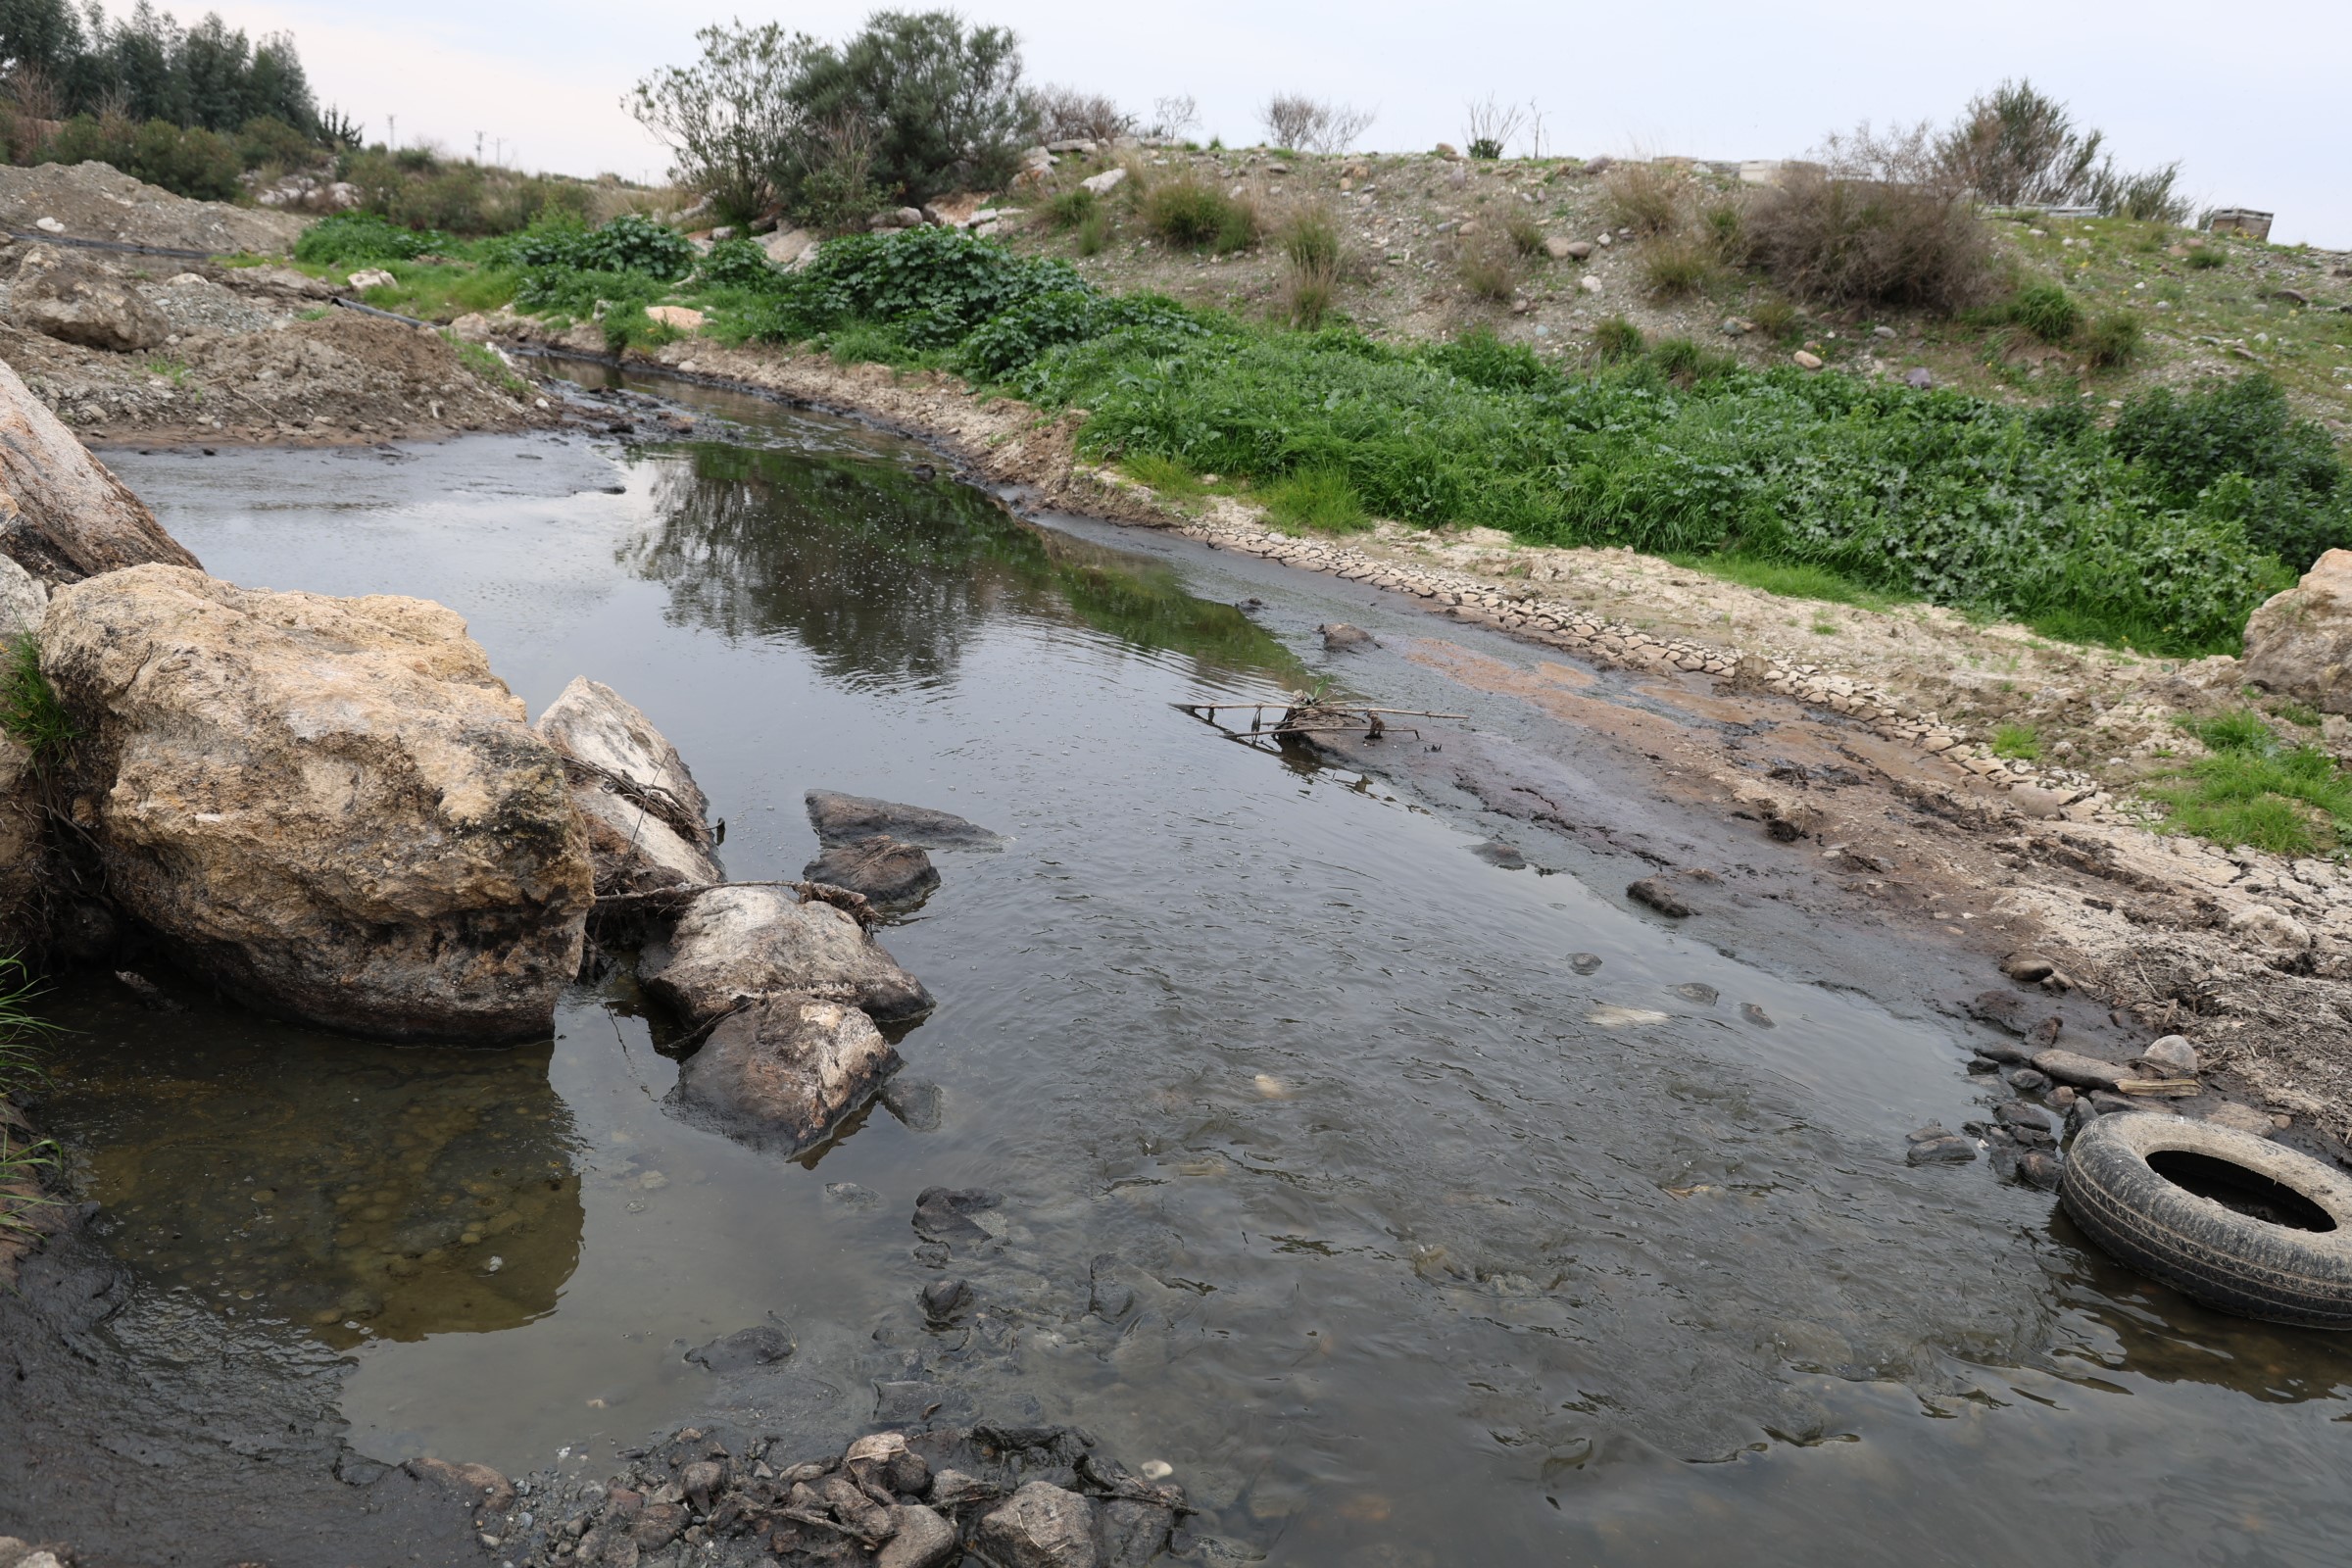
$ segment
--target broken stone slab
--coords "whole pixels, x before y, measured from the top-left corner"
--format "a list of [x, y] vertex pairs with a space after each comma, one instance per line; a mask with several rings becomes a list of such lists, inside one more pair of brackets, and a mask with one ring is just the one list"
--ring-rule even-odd
[[156, 934], [186, 969], [265, 1011], [373, 1038], [498, 1043], [548, 1035], [557, 997], [577, 972], [593, 892], [585, 833], [570, 799], [562, 759], [537, 734], [456, 612], [426, 601], [389, 596], [349, 599], [240, 588], [183, 567], [146, 564], [59, 588], [43, 620], [40, 666], [81, 731], [69, 789], [87, 808], [89, 834], [116, 903]]
[[1089, 1499], [1046, 1482], [1034, 1481], [1022, 1485], [1007, 1501], [981, 1518], [974, 1540], [981, 1552], [1004, 1568], [1100, 1568], [1100, 1551], [1094, 1534], [1094, 1507]]
[[83, 446], [4, 361], [0, 363], [0, 551], [49, 588], [123, 567], [153, 563], [198, 568], [198, 560], [162, 528], [146, 506]]
[[901, 906], [917, 903], [939, 886], [941, 878], [925, 851], [881, 833], [825, 850], [804, 867], [803, 875], [808, 879], [855, 891], [877, 905]]
[[1002, 835], [945, 811], [827, 791], [811, 791], [805, 797], [809, 818], [823, 847], [837, 847], [877, 835], [886, 835], [900, 842], [927, 849], [957, 848], [994, 848], [1004, 843]]
[[2061, 1049], [2050, 1049], [2034, 1054], [2031, 1059], [2031, 1066], [2052, 1079], [2075, 1087], [2115, 1092], [2120, 1084], [2133, 1076], [2130, 1068]]
[[666, 944], [650, 950], [639, 970], [649, 990], [684, 1014], [690, 1024], [703, 1024], [732, 1009], [740, 999], [789, 993], [829, 992], [848, 996], [877, 1022], [907, 1021], [931, 1011], [935, 1002], [919, 980], [901, 967], [850, 913], [825, 902], [798, 903], [784, 890], [753, 886], [722, 886], [696, 894], [680, 913]]
[[668, 886], [709, 884], [724, 880], [708, 822], [708, 802], [679, 754], [641, 711], [604, 684], [577, 676], [542, 713], [534, 730], [574, 766], [569, 791], [585, 822], [598, 896], [641, 892]]
[[672, 1098], [683, 1118], [763, 1151], [792, 1156], [823, 1141], [849, 1114], [865, 1104], [901, 1060], [867, 1015], [853, 1004], [801, 997], [766, 997], [722, 1019], [700, 1050], [682, 1064]]

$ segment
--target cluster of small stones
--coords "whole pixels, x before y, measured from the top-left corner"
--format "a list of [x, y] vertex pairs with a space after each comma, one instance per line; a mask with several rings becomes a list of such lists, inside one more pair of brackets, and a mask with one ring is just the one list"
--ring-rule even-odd
[[689, 1426], [631, 1455], [631, 1467], [608, 1481], [579, 1483], [547, 1474], [509, 1485], [478, 1467], [457, 1467], [456, 1474], [483, 1479], [474, 1526], [508, 1568], [731, 1568], [787, 1563], [803, 1568], [941, 1568], [970, 1552], [1003, 1568], [1141, 1568], [1172, 1547], [1190, 1549], [1179, 1525], [1187, 1511], [1181, 1488], [1132, 1474], [1103, 1456], [1075, 1428], [981, 1426], [870, 1433], [837, 1455], [797, 1462], [775, 1451], [782, 1444]]
[[2083, 774], [2000, 758], [1928, 713], [1916, 712], [1880, 688], [1808, 664], [1788, 664], [1768, 657], [1715, 647], [1685, 637], [1662, 637], [1553, 602], [1529, 589], [1505, 589], [1466, 573], [1384, 562], [1342, 545], [1196, 520], [1180, 524], [1177, 531], [1200, 541], [1433, 602], [1456, 618], [1493, 626], [1610, 665], [1726, 677], [1843, 714], [1875, 734], [1942, 757], [2003, 790], [2031, 786], [2043, 792], [2044, 815], [2062, 812], [2074, 820], [2128, 821], [2113, 800]]

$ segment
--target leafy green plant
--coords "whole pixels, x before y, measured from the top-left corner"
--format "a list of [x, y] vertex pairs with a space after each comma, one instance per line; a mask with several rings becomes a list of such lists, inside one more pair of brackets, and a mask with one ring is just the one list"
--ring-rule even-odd
[[698, 281], [709, 286], [761, 290], [778, 281], [783, 275], [756, 241], [739, 235], [716, 243], [709, 254], [703, 257], [694, 271]]
[[2201, 719], [2184, 716], [2179, 720], [2180, 726], [2194, 734], [2208, 749], [2216, 753], [2267, 754], [2275, 748], [2276, 736], [2260, 715], [2249, 709]]
[[78, 736], [78, 729], [40, 667], [38, 642], [27, 635], [8, 646], [5, 664], [0, 666], [0, 728], [23, 744], [38, 762], [51, 760], [67, 752]]
[[321, 220], [305, 229], [297, 240], [293, 255], [299, 263], [342, 268], [409, 259], [446, 249], [455, 243], [446, 234], [420, 232], [398, 225], [373, 213], [359, 212], [335, 215]]
[[2257, 550], [2275, 553], [2296, 571], [2306, 568], [2325, 550], [2352, 544], [2352, 480], [2324, 425], [2295, 416], [2282, 386], [2265, 373], [2206, 382], [2184, 392], [2159, 387], [2127, 399], [2116, 419], [2111, 448], [2153, 479], [2157, 496], [2166, 506], [2236, 522]]
[[1369, 526], [1370, 521], [1356, 489], [1343, 470], [1327, 467], [1317, 467], [1284, 475], [1266, 485], [1260, 493], [1271, 519], [1288, 529], [1323, 532], [1350, 532]]
[[2041, 748], [2038, 733], [2034, 726], [2015, 723], [2002, 723], [1996, 727], [1991, 743], [1991, 749], [1996, 757], [2030, 761], [2039, 759]]
[[1673, 382], [1687, 387], [1704, 379], [1733, 373], [1738, 368], [1738, 362], [1731, 356], [1708, 350], [1687, 337], [1662, 339], [1650, 349], [1649, 356], [1652, 364]]

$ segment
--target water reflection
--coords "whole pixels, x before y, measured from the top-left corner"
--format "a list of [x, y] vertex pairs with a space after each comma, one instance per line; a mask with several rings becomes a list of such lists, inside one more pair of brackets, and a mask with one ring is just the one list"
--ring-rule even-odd
[[702, 442], [654, 453], [658, 520], [622, 548], [621, 564], [672, 590], [671, 618], [736, 638], [792, 635], [830, 677], [858, 685], [945, 685], [991, 616], [1006, 612], [1077, 623], [1140, 646], [1186, 654], [1209, 673], [1252, 672], [1304, 682], [1303, 668], [1290, 650], [1232, 606], [1194, 598], [1174, 572], [1022, 523], [990, 496], [899, 465]]
[[371, 1336], [395, 1340], [516, 1327], [551, 1311], [579, 1259], [583, 1220], [568, 1110], [550, 1088], [548, 1044], [498, 1052], [388, 1047], [278, 1026], [199, 999], [178, 1014], [140, 1013], [95, 976], [61, 994], [54, 1015], [83, 1037], [62, 1058], [48, 1115], [75, 1132], [109, 1247], [157, 1285], [186, 1289], [221, 1312], [295, 1320], [340, 1348]]

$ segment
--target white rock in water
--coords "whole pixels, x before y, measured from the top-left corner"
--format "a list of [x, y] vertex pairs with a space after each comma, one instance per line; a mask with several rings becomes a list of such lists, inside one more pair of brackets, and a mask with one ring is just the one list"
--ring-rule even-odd
[[1661, 1024], [1671, 1021], [1667, 1013], [1651, 1009], [1615, 1005], [1602, 1005], [1587, 1015], [1587, 1022], [1600, 1027], [1613, 1028]]
[[699, 1024], [728, 1011], [739, 998], [825, 990], [847, 995], [877, 1019], [887, 1021], [921, 1016], [935, 1005], [929, 991], [866, 934], [856, 918], [828, 903], [798, 904], [789, 894], [769, 887], [717, 887], [696, 897], [679, 917], [665, 955], [657, 954], [640, 966], [647, 987]]
[[707, 800], [680, 755], [644, 714], [608, 686], [577, 676], [542, 714], [534, 729], [558, 754], [589, 765], [570, 780], [572, 798], [586, 823], [599, 895], [720, 881], [724, 875], [711, 846]]

